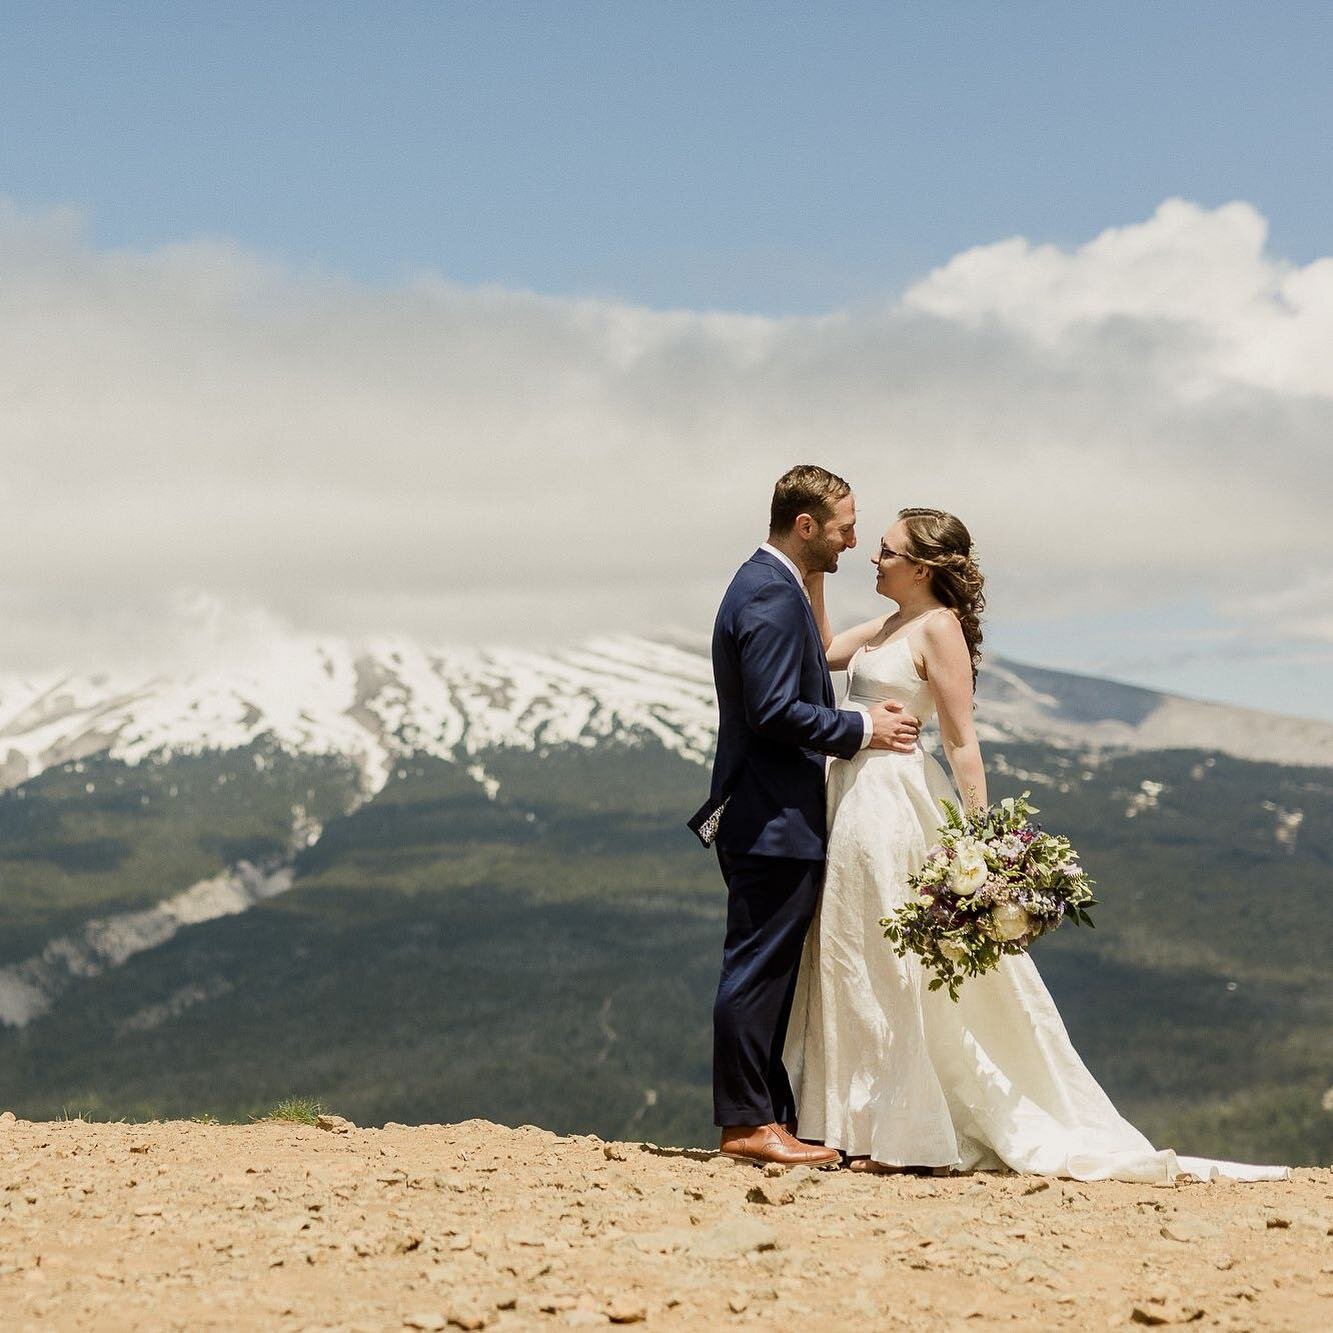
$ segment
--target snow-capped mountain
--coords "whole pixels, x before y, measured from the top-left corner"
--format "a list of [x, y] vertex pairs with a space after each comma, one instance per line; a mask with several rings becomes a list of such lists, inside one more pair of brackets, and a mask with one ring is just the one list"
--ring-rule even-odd
[[[292, 639], [272, 644], [262, 662], [179, 678], [118, 679], [100, 674], [0, 679], [0, 786], [12, 787], [53, 766], [100, 754], [134, 764], [146, 758], [240, 748], [265, 735], [292, 753], [342, 756], [357, 765], [366, 797], [381, 789], [398, 758], [420, 752], [459, 762], [494, 748], [541, 749], [563, 744], [590, 746], [613, 739], [636, 745], [654, 737], [665, 748], [698, 763], [706, 762], [714, 737], [715, 713], [709, 662], [703, 652], [677, 644], [620, 636], [560, 651], [430, 649], [404, 640], [382, 640], [357, 649], [345, 641]], [[995, 660], [983, 669], [977, 714], [983, 741], [1034, 741], [1091, 757], [1134, 750], [1201, 749], [1275, 763], [1333, 765], [1333, 725], [1192, 700], [1069, 674]]]
[[[207, 671], [0, 679], [0, 1080], [33, 1116], [86, 1106], [102, 1115], [252, 1115], [261, 1089], [316, 1094], [361, 1120], [539, 1119], [609, 1136], [631, 1119], [660, 1141], [690, 1142], [712, 1131], [706, 1033], [721, 925], [718, 872], [682, 825], [702, 793], [716, 723], [710, 664], [698, 642], [610, 638], [554, 652], [433, 649], [398, 639], [363, 644], [282, 638], [252, 657], [235, 645]], [[1070, 837], [1106, 893], [1097, 931], [1061, 931], [1040, 961], [1075, 1038], [1117, 1100], [1168, 1135], [1167, 1114], [1241, 1115], [1249, 1138], [1189, 1132], [1210, 1153], [1279, 1161], [1327, 1159], [1327, 873], [1333, 817], [1333, 726], [1202, 703], [1012, 662], [988, 662], [976, 711], [996, 797], [1032, 790], [1049, 825]]]

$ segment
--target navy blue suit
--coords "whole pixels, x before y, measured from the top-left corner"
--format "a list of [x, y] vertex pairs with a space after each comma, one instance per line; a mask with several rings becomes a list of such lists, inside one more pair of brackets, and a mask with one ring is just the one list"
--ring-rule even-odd
[[710, 802], [729, 798], [719, 824], [715, 843], [728, 889], [728, 918], [722, 971], [714, 1012], [714, 1106], [718, 1125], [754, 1125], [795, 1120], [792, 1092], [781, 1058], [803, 943], [815, 911], [826, 851], [825, 754], [849, 758], [861, 748], [866, 730], [862, 714], [838, 710], [822, 643], [805, 591], [779, 560], [761, 548], [740, 568], [724, 596], [714, 626], [712, 657], [719, 708], [719, 728]]

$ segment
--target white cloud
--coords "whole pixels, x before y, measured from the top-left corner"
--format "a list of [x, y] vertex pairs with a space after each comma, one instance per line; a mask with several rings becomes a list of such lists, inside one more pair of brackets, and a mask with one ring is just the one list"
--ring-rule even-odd
[[[960, 255], [891, 305], [798, 320], [673, 311], [453, 285], [430, 273], [391, 289], [279, 266], [224, 241], [195, 240], [148, 253], [97, 249], [70, 212], [36, 215], [0, 206], [0, 551], [10, 666], [155, 654], [186, 638], [277, 632], [407, 632], [431, 640], [565, 638], [597, 630], [704, 624], [733, 565], [762, 537], [770, 483], [792, 461], [822, 461], [855, 483], [866, 536], [875, 536], [902, 503], [952, 507], [973, 527], [993, 583], [993, 615], [1016, 623], [1098, 605], [1153, 609], [1178, 598], [1205, 602], [1240, 625], [1272, 622], [1262, 606], [1332, 565], [1326, 496], [1333, 492], [1333, 259], [1295, 268], [1266, 253], [1264, 219], [1246, 203], [1210, 210], [1171, 200], [1144, 224], [1107, 232], [1074, 251], [1007, 240]], [[860, 614], [869, 605], [869, 569], [859, 551], [836, 583], [838, 607]], [[1327, 605], [1308, 619], [1329, 634]]]
[[1220, 392], [1230, 385], [1255, 386], [1283, 393], [1333, 396], [1333, 257], [1297, 269], [1266, 254], [1267, 222], [1251, 204], [1237, 202], [1209, 211], [1175, 198], [1164, 202], [1146, 224], [1110, 229], [1072, 252], [1018, 238], [964, 252], [910, 290], [904, 305], [976, 327], [988, 321], [1033, 335], [1052, 354], [1078, 335], [1114, 324], [1154, 332], [1174, 367], [1192, 370], [1188, 382], [1176, 385], [1203, 394]]

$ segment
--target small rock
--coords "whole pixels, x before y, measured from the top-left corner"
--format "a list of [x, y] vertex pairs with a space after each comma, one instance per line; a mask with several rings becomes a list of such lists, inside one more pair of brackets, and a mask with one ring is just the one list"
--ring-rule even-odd
[[356, 1126], [351, 1121], [341, 1116], [328, 1114], [319, 1114], [316, 1118], [316, 1125], [319, 1129], [337, 1134], [346, 1134]]
[[824, 1179], [823, 1173], [808, 1166], [799, 1166], [793, 1169], [781, 1168], [775, 1177], [771, 1177], [773, 1183], [762, 1183], [752, 1188], [746, 1198], [751, 1202], [773, 1205], [783, 1205], [793, 1203], [798, 1195], [822, 1183]]
[[1051, 1182], [1047, 1179], [1043, 1178], [1035, 1181], [1022, 1192], [1024, 1196], [1029, 1196], [1050, 1189]]
[[1266, 1219], [1266, 1227], [1269, 1229], [1289, 1229], [1291, 1225], [1291, 1219], [1279, 1216], [1271, 1216]]
[[1160, 1228], [1160, 1234], [1166, 1238], [1185, 1243], [1214, 1238], [1221, 1234], [1218, 1227], [1205, 1221], [1187, 1217], [1174, 1219]]
[[0, 1114], [0, 1124], [12, 1124], [16, 1123], [17, 1117], [12, 1111], [7, 1110]]
[[477, 1330], [484, 1329], [490, 1321], [489, 1315], [478, 1307], [469, 1303], [461, 1303], [448, 1310], [447, 1321], [449, 1325], [466, 1330]]
[[627, 1161], [630, 1153], [624, 1144], [612, 1142], [603, 1145], [603, 1154], [606, 1159], [612, 1161]]
[[1169, 1304], [1153, 1301], [1136, 1304], [1131, 1311], [1130, 1320], [1134, 1323], [1153, 1326], [1191, 1323], [1203, 1318], [1205, 1311], [1202, 1307], [1185, 1304]]
[[656, 1232], [628, 1234], [621, 1238], [620, 1243], [650, 1254], [672, 1254], [690, 1247], [695, 1238], [694, 1234], [684, 1228], [666, 1228]]
[[734, 1314], [742, 1314], [748, 1307], [748, 1299], [742, 1295], [737, 1295], [730, 1298], [728, 1302], [728, 1309]]
[[147, 1154], [150, 1150], [150, 1146], [148, 1143], [132, 1144], [129, 1150], [132, 1154]]
[[534, 1231], [520, 1230], [508, 1233], [507, 1239], [510, 1244], [530, 1248], [544, 1248], [548, 1242], [546, 1237]]
[[647, 1315], [646, 1305], [628, 1298], [619, 1298], [608, 1303], [606, 1310], [607, 1316], [612, 1324], [628, 1324], [640, 1322], [646, 1319]]
[[426, 1331], [426, 1333], [437, 1333], [447, 1327], [447, 1322], [443, 1314], [436, 1312], [416, 1312], [404, 1316], [403, 1325], [407, 1328]]
[[706, 1259], [727, 1259], [738, 1258], [752, 1251], [764, 1251], [776, 1248], [777, 1242], [776, 1234], [771, 1227], [754, 1218], [739, 1216], [719, 1223], [690, 1237], [686, 1250], [691, 1257]]
[[763, 1169], [763, 1175], [768, 1178], [775, 1178], [780, 1177], [786, 1174], [789, 1168], [781, 1163], [767, 1163]]

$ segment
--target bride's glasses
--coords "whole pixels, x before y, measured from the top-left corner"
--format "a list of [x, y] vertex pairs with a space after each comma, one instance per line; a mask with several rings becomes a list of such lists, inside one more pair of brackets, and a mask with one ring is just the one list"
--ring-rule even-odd
[[882, 562], [888, 559], [895, 558], [903, 558], [911, 561], [913, 558], [905, 552], [896, 551], [881, 542], [879, 550], [878, 560]]

